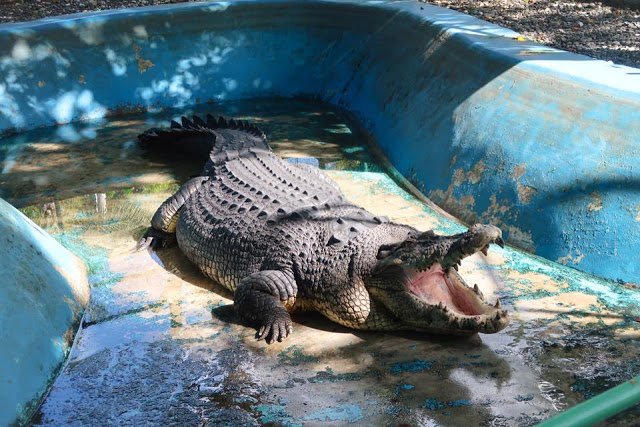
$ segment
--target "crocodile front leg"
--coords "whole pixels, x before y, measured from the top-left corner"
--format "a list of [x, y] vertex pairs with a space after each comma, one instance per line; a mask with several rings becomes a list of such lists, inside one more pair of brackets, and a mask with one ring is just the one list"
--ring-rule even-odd
[[257, 327], [256, 339], [265, 339], [268, 344], [282, 340], [292, 333], [293, 327], [290, 315], [285, 308], [285, 304], [289, 305], [294, 303], [297, 292], [297, 285], [291, 272], [276, 270], [265, 270], [247, 276], [239, 283], [235, 292], [234, 302], [235, 309], [243, 319], [251, 323]]
[[137, 249], [140, 250], [150, 247], [155, 248], [163, 248], [168, 246], [175, 241], [175, 233], [177, 221], [179, 217], [179, 211], [192, 194], [211, 178], [207, 176], [199, 176], [189, 180], [181, 186], [179, 190], [172, 196], [165, 201], [156, 211], [151, 221], [151, 227], [146, 231], [141, 239], [138, 243]]

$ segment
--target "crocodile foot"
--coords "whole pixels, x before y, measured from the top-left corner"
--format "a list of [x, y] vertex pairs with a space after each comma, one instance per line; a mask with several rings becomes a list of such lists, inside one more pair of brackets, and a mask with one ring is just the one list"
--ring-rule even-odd
[[276, 341], [281, 342], [293, 332], [293, 323], [288, 312], [283, 309], [281, 310], [276, 310], [265, 318], [262, 324], [258, 329], [256, 333], [256, 339], [259, 340], [265, 339], [266, 344], [270, 344]]
[[140, 251], [149, 248], [156, 250], [159, 249], [163, 249], [172, 246], [176, 242], [176, 238], [174, 233], [167, 233], [157, 229], [150, 227], [145, 232], [141, 238], [138, 242], [136, 247], [136, 251]]

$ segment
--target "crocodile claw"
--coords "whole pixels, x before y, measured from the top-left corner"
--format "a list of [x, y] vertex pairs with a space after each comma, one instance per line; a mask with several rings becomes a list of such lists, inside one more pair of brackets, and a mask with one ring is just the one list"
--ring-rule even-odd
[[276, 341], [281, 342], [293, 332], [293, 325], [291, 319], [283, 317], [281, 318], [276, 318], [269, 321], [260, 327], [256, 333], [256, 339], [260, 340], [264, 339], [267, 344], [271, 344]]
[[138, 242], [136, 246], [135, 251], [139, 251], [150, 248], [155, 250], [159, 249], [163, 249], [168, 247], [172, 245], [175, 241], [175, 234], [163, 232], [163, 231], [152, 228], [148, 228]]

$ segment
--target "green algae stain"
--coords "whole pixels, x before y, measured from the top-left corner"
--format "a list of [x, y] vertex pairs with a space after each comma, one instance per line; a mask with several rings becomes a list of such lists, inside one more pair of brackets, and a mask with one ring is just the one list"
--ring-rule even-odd
[[337, 382], [346, 381], [357, 381], [363, 378], [365, 374], [359, 373], [349, 373], [335, 374], [331, 368], [327, 367], [325, 371], [321, 371], [317, 372], [315, 376], [308, 379], [309, 383]]
[[353, 423], [363, 419], [363, 412], [359, 405], [352, 404], [340, 404], [333, 407], [316, 411], [302, 418], [307, 421], [334, 422], [344, 422]]
[[421, 372], [426, 370], [430, 370], [433, 366], [433, 362], [424, 360], [419, 360], [415, 360], [406, 362], [399, 362], [392, 365], [390, 370], [392, 374], [398, 374], [406, 372], [414, 373]]
[[471, 401], [466, 399], [461, 399], [450, 401], [440, 401], [436, 399], [432, 398], [427, 398], [423, 406], [427, 409], [432, 410], [437, 410], [444, 409], [448, 407], [450, 408], [465, 407], [471, 406]]
[[411, 390], [415, 389], [415, 386], [411, 384], [402, 384], [395, 387], [395, 395], [396, 397], [400, 396], [403, 391]]
[[77, 230], [53, 234], [53, 236], [60, 244], [80, 258], [85, 264], [89, 278], [89, 282], [92, 288], [115, 285], [125, 276], [119, 273], [115, 273], [110, 270], [108, 259], [108, 251], [103, 248], [86, 244], [83, 240], [81, 232]]
[[286, 427], [298, 427], [303, 425], [303, 424], [295, 422], [287, 413], [284, 405], [276, 405], [263, 404], [255, 406], [255, 410], [260, 413], [260, 422], [264, 425], [276, 425]]
[[319, 361], [319, 358], [311, 355], [305, 354], [302, 348], [296, 345], [294, 345], [286, 348], [278, 354], [278, 360], [281, 365], [288, 365], [295, 366], [299, 365], [303, 363], [315, 363]]

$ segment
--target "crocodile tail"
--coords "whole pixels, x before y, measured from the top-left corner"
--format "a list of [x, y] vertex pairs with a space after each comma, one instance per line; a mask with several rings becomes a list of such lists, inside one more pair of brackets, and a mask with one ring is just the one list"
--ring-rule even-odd
[[[156, 150], [174, 150], [196, 156], [201, 159], [207, 157], [214, 151], [218, 152], [230, 149], [238, 149], [254, 147], [268, 148], [267, 137], [258, 127], [245, 121], [231, 119], [227, 120], [223, 117], [216, 118], [208, 113], [205, 120], [195, 115], [190, 121], [187, 117], [181, 117], [181, 123], [172, 120], [168, 128], [152, 128], [137, 136], [140, 146], [145, 149]], [[244, 134], [245, 138], [233, 138], [239, 134]], [[222, 130], [232, 131], [221, 135]], [[238, 143], [246, 146], [238, 147]], [[217, 143], [220, 139], [222, 143]]]

